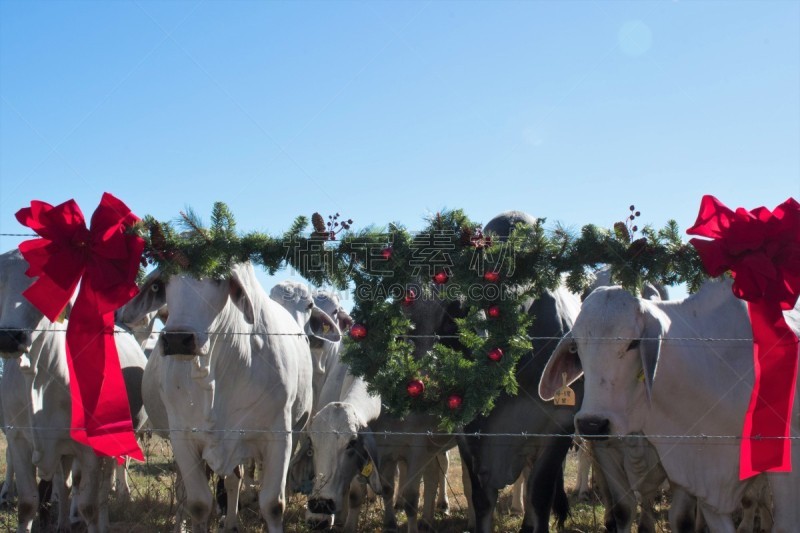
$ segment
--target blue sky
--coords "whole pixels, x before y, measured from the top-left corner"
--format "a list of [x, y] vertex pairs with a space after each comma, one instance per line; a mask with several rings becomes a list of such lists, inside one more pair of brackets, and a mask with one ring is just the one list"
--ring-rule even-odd
[[[38, 2], [0, 1], [0, 234], [24, 231], [12, 215], [35, 198], [55, 204], [75, 197], [88, 216], [105, 190], [117, 195], [138, 214], [172, 220], [186, 205], [207, 216], [214, 201], [228, 202], [242, 230], [285, 231], [296, 215], [340, 213], [357, 227], [394, 221], [421, 228], [423, 217], [444, 208], [463, 208], [474, 221], [485, 222], [503, 210], [518, 209], [577, 228], [588, 222], [608, 226], [625, 216], [631, 202], [642, 212], [641, 222], [662, 226], [671, 217], [684, 229], [693, 223], [702, 194], [713, 194], [732, 207], [775, 206], [791, 196], [800, 199], [800, 3], [791, 1], [711, 2], [290, 2]], [[14, 248], [21, 238], [0, 236], [0, 250]]]

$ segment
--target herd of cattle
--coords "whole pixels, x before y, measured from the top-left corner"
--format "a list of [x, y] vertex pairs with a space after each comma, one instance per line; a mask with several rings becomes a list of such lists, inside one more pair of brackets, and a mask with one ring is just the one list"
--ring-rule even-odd
[[[741, 481], [738, 476], [739, 440], [727, 437], [739, 434], [753, 384], [751, 329], [745, 305], [734, 297], [727, 281], [709, 282], [686, 300], [666, 302], [652, 286], [639, 298], [618, 287], [600, 286], [582, 299], [561, 287], [525, 304], [525, 311], [535, 317], [530, 333], [535, 349], [520, 360], [517, 370], [518, 395], [501, 395], [490, 415], [478, 418], [454, 435], [436, 434], [437, 420], [417, 413], [400, 420], [382, 411], [381, 398], [368, 394], [365, 381], [350, 375], [339, 354], [342, 336], [353, 322], [334, 295], [287, 281], [265, 293], [250, 264], [237, 264], [225, 281], [151, 272], [136, 297], [117, 313], [119, 328], [115, 336], [137, 431], [148, 427], [170, 440], [177, 465], [179, 494], [176, 529], [189, 522], [194, 532], [207, 532], [214, 501], [206, 472], [217, 473], [228, 499], [225, 531], [238, 529], [237, 503], [243, 476], [258, 469], [258, 506], [269, 531], [281, 531], [287, 490], [308, 493], [307, 522], [315, 528], [337, 527], [356, 532], [360, 507], [369, 489], [384, 498], [384, 530], [397, 531], [393, 493], [398, 472], [409, 532], [432, 528], [437, 490], [425, 490], [422, 517], [418, 518], [419, 486], [439, 486], [447, 450], [457, 446], [462, 459], [471, 530], [490, 533], [499, 491], [522, 477], [525, 482], [523, 532], [548, 532], [552, 514], [561, 526], [569, 513], [562, 466], [575, 432], [587, 438], [606, 510], [605, 527], [610, 531], [629, 532], [639, 514], [638, 531], [654, 531], [653, 498], [666, 479], [671, 489], [670, 525], [673, 532], [735, 532], [733, 515], [745, 507], [739, 531], [752, 531], [754, 511], [760, 509], [760, 529], [785, 533], [800, 531], [800, 469]], [[101, 458], [69, 437], [70, 405], [64, 331], [67, 323], [50, 322], [21, 296], [31, 281], [24, 273], [28, 265], [16, 250], [0, 255], [0, 351], [5, 360], [0, 395], [9, 458], [6, 488], [14, 479], [20, 532], [30, 531], [40, 503], [40, 479], [52, 482], [53, 498], [58, 501], [57, 529], [65, 532], [76, 519], [85, 522], [89, 532], [109, 530], [108, 497], [115, 468], [112, 459]], [[415, 328], [415, 357], [426, 356], [438, 334], [454, 348], [464, 349], [451, 335], [466, 312], [459, 302], [420, 298], [406, 309]], [[509, 211], [491, 220], [484, 230], [502, 237], [516, 221], [531, 222], [529, 215]], [[148, 333], [158, 313], [165, 324], [149, 358], [129, 330]], [[552, 398], [565, 381], [572, 384], [578, 400], [576, 407], [555, 406]], [[791, 445], [794, 457], [800, 457], [800, 410], [795, 397]], [[785, 314], [792, 329], [800, 332], [800, 309]]]

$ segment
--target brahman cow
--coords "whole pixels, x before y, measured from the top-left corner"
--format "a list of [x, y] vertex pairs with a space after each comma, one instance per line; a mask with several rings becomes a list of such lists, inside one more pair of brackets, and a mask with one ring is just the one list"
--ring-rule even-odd
[[[527, 505], [522, 531], [547, 532], [551, 508], [555, 512], [558, 522], [562, 525], [568, 513], [568, 502], [563, 487], [563, 462], [570, 446], [574, 412], [578, 407], [565, 407], [541, 400], [536, 393], [542, 371], [556, 343], [569, 329], [580, 308], [580, 298], [565, 289], [561, 288], [553, 291], [547, 291], [539, 298], [525, 301], [523, 311], [536, 318], [528, 333], [533, 339], [534, 350], [520, 358], [516, 372], [519, 391], [518, 395], [501, 394], [495, 403], [495, 407], [489, 415], [479, 417], [465, 427], [466, 434], [479, 433], [485, 436], [459, 438], [459, 451], [470, 476], [477, 531], [487, 533], [492, 531], [492, 523], [499, 490], [515, 481], [527, 464], [531, 467]], [[504, 239], [516, 223], [535, 224], [535, 219], [523, 212], [511, 211], [497, 216], [485, 225], [484, 232]], [[492, 433], [554, 435], [545, 437], [487, 436]], [[581, 398], [581, 389], [576, 387], [578, 406]]]
[[[662, 302], [639, 299], [619, 287], [599, 288], [587, 298], [570, 334], [559, 343], [542, 376], [539, 391], [542, 398], [551, 399], [562, 384], [562, 374], [571, 382], [583, 374], [585, 378], [585, 399], [575, 421], [578, 432], [589, 437], [626, 436], [641, 431], [655, 448], [672, 485], [694, 496], [710, 529], [715, 532], [730, 533], [735, 531], [731, 515], [740, 503], [751, 480], [739, 480], [739, 436], [753, 386], [753, 352], [751, 328], [745, 304], [733, 296], [730, 281], [707, 282], [699, 292], [682, 301]], [[795, 531], [800, 520], [800, 472], [795, 468], [792, 473], [767, 474], [774, 500], [774, 532]], [[792, 451], [796, 458], [800, 452], [798, 400], [796, 396], [792, 424]], [[798, 326], [796, 309], [788, 321], [796, 331]], [[673, 530], [680, 530], [671, 517]]]
[[[145, 376], [145, 392], [157, 390], [169, 421], [170, 439], [186, 493], [186, 506], [192, 518], [193, 531], [206, 532], [213, 501], [205, 474], [206, 465], [227, 480], [237, 480], [229, 492], [229, 509], [235, 509], [239, 483], [234, 473], [237, 466], [250, 459], [263, 463], [259, 501], [260, 511], [270, 531], [283, 531], [286, 473], [294, 443], [293, 433], [304, 429], [310, 415], [312, 399], [312, 362], [306, 334], [287, 311], [268, 297], [258, 282], [250, 263], [234, 264], [226, 279], [196, 278], [186, 275], [152, 275], [149, 281], [156, 288], [144, 289], [128, 305], [126, 321], [134, 321], [146, 313], [167, 303], [169, 315], [156, 350], [149, 360]], [[226, 520], [225, 529], [237, 528], [233, 520]]]
[[[34, 281], [25, 275], [28, 265], [19, 252], [15, 250], [0, 256], [0, 355], [6, 359], [0, 392], [9, 448], [16, 479], [18, 495], [18, 532], [30, 531], [39, 502], [36, 474], [45, 480], [52, 480], [59, 505], [58, 531], [69, 531], [69, 491], [67, 482], [73, 459], [80, 473], [75, 496], [78, 509], [90, 532], [109, 530], [108, 497], [114, 460], [106, 457], [98, 457], [92, 449], [73, 440], [70, 435], [71, 405], [66, 349], [66, 322], [51, 322], [21, 294]], [[135, 429], [140, 429], [146, 420], [139, 393], [146, 359], [134, 337], [117, 327], [114, 336], [127, 389]]]

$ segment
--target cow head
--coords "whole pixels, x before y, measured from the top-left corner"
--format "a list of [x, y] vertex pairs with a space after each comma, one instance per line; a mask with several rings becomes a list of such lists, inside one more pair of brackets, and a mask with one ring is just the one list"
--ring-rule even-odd
[[[209, 333], [215, 331], [220, 321], [235, 321], [244, 325], [255, 323], [256, 313], [251, 295], [258, 288], [251, 264], [234, 264], [227, 279], [197, 278], [184, 274], [165, 277], [159, 270], [150, 274], [136, 296], [117, 314], [117, 319], [125, 323], [135, 323], [148, 313], [162, 308], [166, 305], [169, 311], [160, 339], [164, 355], [187, 359], [209, 353], [211, 342]], [[234, 338], [231, 342], [247, 342], [242, 339]]]
[[619, 435], [643, 430], [642, 404], [649, 402], [656, 373], [662, 336], [668, 325], [668, 319], [647, 301], [636, 298], [620, 287], [599, 288], [586, 299], [570, 333], [560, 341], [546, 366], [539, 385], [539, 394], [545, 400], [551, 400], [565, 379], [568, 384], [574, 382], [582, 373], [585, 377], [583, 403], [575, 418], [577, 432], [587, 437], [604, 438], [611, 434]]
[[433, 349], [434, 344], [438, 343], [456, 350], [467, 351], [457, 338], [458, 332], [458, 326], [455, 319], [467, 317], [468, 307], [460, 300], [446, 300], [438, 294], [436, 287], [423, 287], [414, 289], [419, 296], [403, 308], [403, 312], [411, 320], [413, 328], [412, 339], [414, 346], [414, 358], [420, 358], [425, 356]]
[[295, 319], [308, 336], [310, 346], [315, 366], [315, 372], [324, 373], [326, 356], [331, 349], [331, 344], [341, 341], [341, 333], [339, 327], [331, 316], [315, 304], [315, 300], [306, 284], [287, 280], [274, 286], [270, 292], [270, 298], [286, 309]]
[[27, 300], [23, 293], [33, 282], [33, 278], [28, 277], [25, 273], [29, 266], [19, 251], [15, 250], [0, 255], [0, 356], [5, 358], [18, 357], [24, 353], [28, 352], [39, 330], [49, 325], [49, 320]]
[[309, 432], [314, 465], [314, 486], [308, 505], [309, 511], [315, 514], [330, 515], [343, 509], [343, 497], [347, 494], [351, 481], [358, 475], [367, 482], [377, 494], [381, 494], [375, 440], [371, 433], [365, 431], [367, 426], [360, 418], [352, 405], [334, 401], [322, 408], [313, 418]]

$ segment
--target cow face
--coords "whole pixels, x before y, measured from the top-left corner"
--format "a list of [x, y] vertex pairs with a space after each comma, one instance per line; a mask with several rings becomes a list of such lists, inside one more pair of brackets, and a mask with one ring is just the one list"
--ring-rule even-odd
[[160, 340], [164, 355], [177, 357], [183, 360], [189, 360], [196, 356], [208, 354], [210, 349], [210, 333], [217, 329], [215, 325], [219, 320], [235, 320], [243, 326], [252, 325], [255, 320], [255, 312], [248, 294], [252, 276], [248, 276], [248, 266], [235, 264], [228, 279], [195, 278], [188, 275], [174, 275], [167, 278], [157, 271], [149, 276], [136, 296], [117, 314], [117, 319], [127, 324], [135, 323], [148, 313], [162, 308], [166, 305], [169, 310]]
[[546, 400], [552, 399], [565, 380], [570, 383], [576, 380], [582, 373], [585, 377], [583, 403], [575, 418], [577, 432], [591, 438], [604, 438], [610, 435], [623, 435], [643, 430], [642, 404], [647, 404], [655, 375], [661, 336], [663, 329], [660, 322], [642, 300], [638, 299], [619, 287], [599, 288], [586, 299], [571, 332], [561, 340], [546, 367], [539, 386], [540, 396]]
[[310, 290], [305, 284], [287, 280], [275, 285], [270, 292], [270, 298], [286, 309], [295, 319], [298, 324], [307, 333], [316, 373], [324, 373], [327, 356], [332, 349], [331, 345], [337, 343], [341, 340], [341, 331], [332, 316], [317, 306]]
[[32, 284], [33, 280], [24, 273], [28, 268], [28, 264], [19, 252], [16, 250], [0, 255], [0, 356], [5, 358], [18, 357], [29, 350], [37, 330], [42, 328], [46, 320], [42, 313], [38, 310], [23, 296], [23, 292]]
[[327, 405], [316, 414], [311, 424], [310, 434], [315, 474], [313, 492], [309, 499], [309, 509], [312, 513], [329, 515], [343, 510], [343, 495], [346, 494], [352, 480], [358, 475], [366, 478], [375, 492], [380, 495], [381, 487], [379, 480], [377, 458], [374, 439], [371, 434], [360, 432], [366, 425], [361, 421], [352, 405], [335, 402]]
[[[468, 310], [462, 301], [450, 301], [439, 298], [434, 289], [431, 293], [425, 292], [408, 305], [404, 306], [403, 311], [413, 324], [412, 340], [414, 345], [414, 357], [418, 359], [427, 355], [437, 342], [449, 348], [465, 351], [458, 339], [458, 326], [455, 319], [467, 317]], [[421, 290], [417, 290], [418, 295]]]

